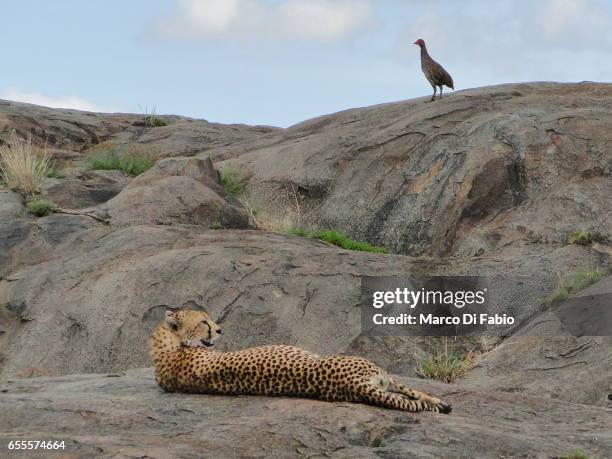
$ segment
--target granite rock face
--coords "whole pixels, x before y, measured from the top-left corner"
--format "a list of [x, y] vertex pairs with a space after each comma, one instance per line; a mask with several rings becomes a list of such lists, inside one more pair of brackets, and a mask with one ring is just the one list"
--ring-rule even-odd
[[158, 458], [276, 458], [327, 457], [353, 459], [358, 458], [563, 457], [578, 449], [593, 458], [609, 457], [612, 447], [610, 411], [604, 408], [571, 403], [525, 394], [473, 388], [462, 384], [453, 386], [413, 379], [402, 379], [405, 384], [441, 395], [452, 403], [454, 409], [451, 415], [428, 413], [413, 414], [357, 404], [326, 402], [292, 398], [232, 397], [163, 393], [155, 384], [151, 369], [138, 369], [123, 373], [82, 375], [0, 382], [0, 444], [5, 445], [11, 440], [39, 438], [65, 441], [64, 457], [75, 458], [145, 457]]
[[105, 202], [115, 196], [130, 183], [131, 177], [121, 171], [115, 170], [99, 170], [89, 171], [73, 170], [68, 172], [63, 177], [50, 179], [43, 185], [42, 193], [59, 207], [69, 209], [79, 209], [97, 205]]
[[217, 172], [210, 159], [204, 160], [196, 158], [173, 158], [162, 160], [146, 172], [135, 178], [119, 194], [97, 208], [94, 212], [102, 216], [108, 216], [114, 226], [128, 226], [142, 224], [155, 224], [168, 225], [181, 223], [205, 226], [218, 226], [222, 228], [249, 228], [249, 217], [241, 203], [225, 192], [220, 184]]
[[302, 223], [344, 231], [354, 237], [385, 245], [394, 252], [413, 255], [460, 256], [468, 257], [516, 250], [517, 246], [565, 242], [568, 233], [580, 229], [589, 230], [605, 241], [612, 238], [610, 220], [612, 187], [611, 166], [612, 84], [583, 83], [579, 84], [527, 83], [464, 90], [431, 103], [418, 99], [349, 110], [303, 122], [276, 134], [251, 141], [238, 143], [203, 154], [250, 174], [253, 198], [263, 205], [291, 208], [298, 194]]
[[[557, 319], [588, 295], [612, 295], [610, 276], [551, 309], [542, 300], [558, 287], [559, 281], [582, 269], [610, 271], [612, 197], [611, 162], [612, 84], [529, 83], [459, 91], [433, 103], [420, 99], [351, 110], [314, 119], [286, 129], [217, 124], [173, 116], [163, 117], [167, 126], [145, 127], [142, 115], [88, 113], [0, 101], [0, 142], [7, 142], [11, 130], [51, 149], [63, 173], [46, 183], [43, 192], [63, 210], [39, 219], [27, 213], [23, 196], [0, 187], [0, 440], [40, 438], [67, 440], [66, 457], [562, 457], [578, 447], [592, 457], [611, 457], [612, 339], [608, 336], [572, 336]], [[349, 353], [367, 357], [413, 386], [448, 398], [455, 408], [451, 416], [413, 415], [364, 406], [289, 399], [162, 394], [152, 381], [147, 345], [149, 335], [166, 310], [187, 304], [208, 309], [225, 330], [221, 350], [276, 343], [298, 345], [320, 354]], [[427, 337], [370, 337], [361, 335], [359, 300], [363, 276], [481, 275], [497, 283], [497, 302], [520, 319], [511, 336], [499, 339], [465, 378], [450, 385], [415, 378], [417, 362], [429, 353], [433, 342]], [[87, 150], [101, 142], [149, 148], [158, 160], [153, 168], [133, 179], [118, 171], [89, 171], [83, 166]], [[393, 255], [353, 252], [278, 231], [253, 229], [253, 221], [276, 215], [294, 225], [340, 230], [357, 239], [386, 245]], [[222, 189], [217, 170], [227, 166], [244, 173], [248, 181], [248, 207]], [[588, 230], [592, 239], [585, 246], [568, 243], [569, 233]]]
[[[22, 266], [0, 281], [0, 303], [6, 306], [2, 325], [7, 332], [0, 336], [3, 378], [37, 373], [53, 375], [121, 370], [148, 365], [147, 340], [154, 326], [162, 319], [164, 311], [191, 302], [206, 307], [226, 330], [221, 346], [225, 350], [272, 343], [289, 343], [323, 354], [347, 352], [362, 355], [397, 373], [415, 376], [416, 361], [430, 349], [427, 337], [361, 337], [360, 300], [362, 276], [478, 274], [502, 281], [509, 276], [500, 301], [505, 307], [512, 303], [526, 318], [542, 318], [540, 311], [546, 281], [552, 286], [554, 281], [552, 273], [534, 274], [532, 266], [543, 263], [587, 262], [583, 248], [570, 246], [566, 254], [549, 257], [537, 253], [503, 261], [481, 258], [475, 263], [446, 260], [426, 260], [402, 256], [347, 251], [305, 238], [251, 230], [209, 230], [197, 225], [139, 225], [123, 227], [106, 226], [84, 216], [53, 215], [38, 220], [39, 229], [21, 244], [29, 250], [17, 247], [11, 252]], [[612, 356], [609, 338], [593, 339], [592, 349], [577, 356], [582, 366], [560, 369], [564, 377], [550, 375], [579, 391], [571, 399], [594, 402], [607, 396], [608, 386], [601, 383], [612, 375], [612, 367], [603, 367], [600, 378], [571, 382], [576, 370], [593, 371]], [[517, 365], [538, 365], [533, 347], [513, 352], [513, 346], [521, 336], [520, 331], [487, 357], [494, 367], [491, 376], [501, 375], [501, 384], [508, 358], [494, 359], [508, 347]], [[576, 337], [559, 337], [558, 349], [570, 348]], [[545, 330], [534, 346], [540, 346], [556, 332]], [[543, 382], [537, 386], [548, 393], [557, 391]], [[531, 378], [526, 371], [524, 383]]]
[[0, 142], [9, 142], [10, 133], [14, 130], [23, 138], [28, 138], [41, 147], [46, 146], [52, 149], [57, 159], [74, 159], [87, 148], [102, 142], [111, 142], [117, 145], [138, 144], [148, 146], [159, 156], [187, 156], [216, 147], [229, 145], [234, 142], [252, 139], [278, 131], [278, 128], [262, 126], [226, 125], [176, 116], [161, 116], [168, 125], [154, 128], [144, 127], [144, 115], [128, 114], [112, 114], [85, 112], [74, 110], [49, 108], [30, 104], [0, 100]]

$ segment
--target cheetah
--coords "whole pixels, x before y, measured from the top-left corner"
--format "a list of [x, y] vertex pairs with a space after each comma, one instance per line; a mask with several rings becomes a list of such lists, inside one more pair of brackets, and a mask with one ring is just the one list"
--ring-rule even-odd
[[150, 340], [150, 350], [155, 366], [156, 383], [166, 392], [178, 392], [226, 395], [240, 395], [291, 396], [331, 401], [363, 403], [391, 409], [413, 412], [428, 411], [450, 414], [451, 406], [437, 398], [404, 386], [388, 375], [386, 371], [364, 358], [353, 356], [340, 355], [325, 357], [288, 345], [273, 345], [249, 348], [230, 352], [223, 352], [210, 349], [222, 331], [207, 312], [183, 308], [173, 312], [167, 310], [165, 319], [156, 329]]

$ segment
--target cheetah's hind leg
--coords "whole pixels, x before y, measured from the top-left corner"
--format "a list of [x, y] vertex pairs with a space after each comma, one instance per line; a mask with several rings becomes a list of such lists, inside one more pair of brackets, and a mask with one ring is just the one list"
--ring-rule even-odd
[[450, 413], [452, 409], [451, 405], [446, 403], [435, 397], [430, 396], [422, 392], [404, 386], [392, 378], [389, 378], [389, 382], [388, 391], [398, 393], [412, 400], [419, 400], [433, 407], [433, 411], [435, 411], [446, 414]]

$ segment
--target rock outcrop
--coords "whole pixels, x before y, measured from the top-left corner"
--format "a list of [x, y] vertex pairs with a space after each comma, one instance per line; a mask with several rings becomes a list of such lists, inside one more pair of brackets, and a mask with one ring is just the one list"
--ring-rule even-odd
[[46, 146], [54, 150], [57, 159], [75, 159], [87, 148], [102, 142], [108, 141], [121, 145], [132, 143], [139, 143], [148, 146], [160, 156], [187, 156], [221, 146], [262, 136], [278, 131], [278, 128], [262, 126], [226, 125], [176, 116], [165, 116], [161, 117], [168, 125], [154, 128], [145, 128], [144, 123], [145, 115], [96, 113], [65, 109], [54, 109], [30, 104], [0, 100], [0, 143], [8, 142], [11, 131], [15, 130], [22, 138], [29, 138], [41, 147]]
[[[227, 331], [222, 345], [230, 349], [269, 343], [290, 343], [324, 354], [352, 351], [373, 358], [379, 364], [401, 373], [414, 374], [414, 361], [428, 347], [425, 342], [403, 337], [392, 346], [360, 337], [360, 285], [363, 276], [479, 274], [503, 281], [506, 275], [511, 277], [497, 301], [507, 307], [514, 303], [518, 311], [531, 314], [540, 307], [541, 299], [546, 293], [541, 282], [553, 282], [551, 274], [529, 277], [531, 265], [542, 261], [541, 253], [517, 268], [518, 260], [479, 259], [477, 265], [458, 261], [437, 261], [398, 256], [345, 251], [319, 242], [298, 237], [250, 230], [211, 230], [195, 225], [142, 225], [117, 228], [84, 217], [55, 215], [37, 220], [39, 229], [11, 251], [12, 262], [32, 265], [13, 270], [0, 281], [0, 301], [10, 313], [6, 321], [6, 333], [0, 337], [3, 362], [0, 374], [10, 376], [33, 370], [53, 375], [101, 371], [114, 371], [146, 365], [149, 361], [146, 345], [151, 330], [162, 317], [164, 309], [193, 301], [208, 308]], [[581, 248], [572, 247], [566, 257], [574, 261], [583, 254]], [[62, 238], [51, 238], [53, 228]]]
[[[43, 192], [65, 211], [40, 218], [27, 214], [22, 196], [0, 187], [0, 439], [40, 438], [69, 439], [67, 457], [167, 456], [200, 457], [214, 450], [214, 457], [445, 457], [509, 456], [559, 457], [578, 447], [593, 457], [611, 457], [612, 337], [572, 336], [556, 319], [581, 295], [612, 295], [610, 276], [561, 305], [543, 308], [543, 299], [557, 288], [560, 279], [582, 269], [610, 270], [612, 198], [611, 157], [612, 85], [533, 83], [460, 91], [431, 104], [419, 99], [347, 111], [310, 120], [287, 129], [221, 125], [174, 116], [163, 117], [168, 125], [149, 129], [138, 115], [85, 113], [0, 101], [0, 143], [12, 130], [52, 149], [64, 172], [46, 183]], [[225, 328], [222, 350], [271, 343], [291, 343], [321, 354], [346, 352], [365, 356], [415, 385], [448, 398], [456, 408], [451, 416], [412, 415], [363, 406], [300, 400], [162, 394], [154, 385], [148, 365], [146, 340], [165, 310], [187, 304], [206, 307]], [[452, 385], [414, 379], [416, 364], [431, 348], [427, 337], [362, 337], [358, 304], [362, 277], [375, 276], [482, 275], [496, 284], [495, 304], [515, 314], [520, 323], [511, 336], [499, 339], [466, 378]], [[133, 179], [117, 171], [87, 171], [82, 160], [90, 147], [104, 141], [153, 149], [159, 161], [147, 172]], [[317, 241], [251, 227], [254, 212], [258, 221], [279, 213], [294, 225], [343, 230], [353, 237], [388, 246], [393, 255], [351, 252]], [[217, 167], [243, 171], [248, 179], [248, 210], [220, 186]], [[569, 232], [588, 230], [593, 243], [569, 244]]]
[[611, 84], [582, 83], [578, 84], [531, 83], [498, 86], [461, 91], [434, 103], [419, 99], [349, 110], [303, 122], [276, 134], [214, 150], [203, 154], [250, 173], [253, 199], [264, 207], [290, 208], [294, 206], [293, 185], [301, 202], [302, 221], [322, 227], [345, 231], [352, 236], [384, 245], [396, 253], [413, 255], [458, 256], [467, 257], [495, 253], [500, 255], [526, 245], [563, 243], [571, 230], [588, 229], [604, 240], [612, 239], [610, 216], [612, 152], [609, 147], [612, 140]]
[[0, 442], [35, 438], [65, 441], [64, 456], [78, 458], [142, 457], [161, 458], [297, 458], [308, 457], [359, 458], [522, 457], [561, 458], [578, 449], [592, 458], [609, 457], [612, 446], [609, 409], [538, 397], [528, 394], [474, 389], [464, 385], [447, 386], [443, 384], [403, 378], [404, 383], [442, 395], [454, 405], [453, 413], [447, 416], [430, 413], [412, 414], [362, 405], [282, 398], [250, 397], [229, 397], [164, 393], [156, 386], [150, 368], [117, 374], [96, 374], [0, 382]]

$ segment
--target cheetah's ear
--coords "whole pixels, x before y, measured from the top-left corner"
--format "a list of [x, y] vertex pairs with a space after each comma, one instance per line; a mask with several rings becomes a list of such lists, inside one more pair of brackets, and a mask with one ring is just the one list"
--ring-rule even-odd
[[165, 314], [165, 321], [172, 329], [176, 330], [178, 323], [176, 318], [174, 315], [173, 311], [166, 311]]

